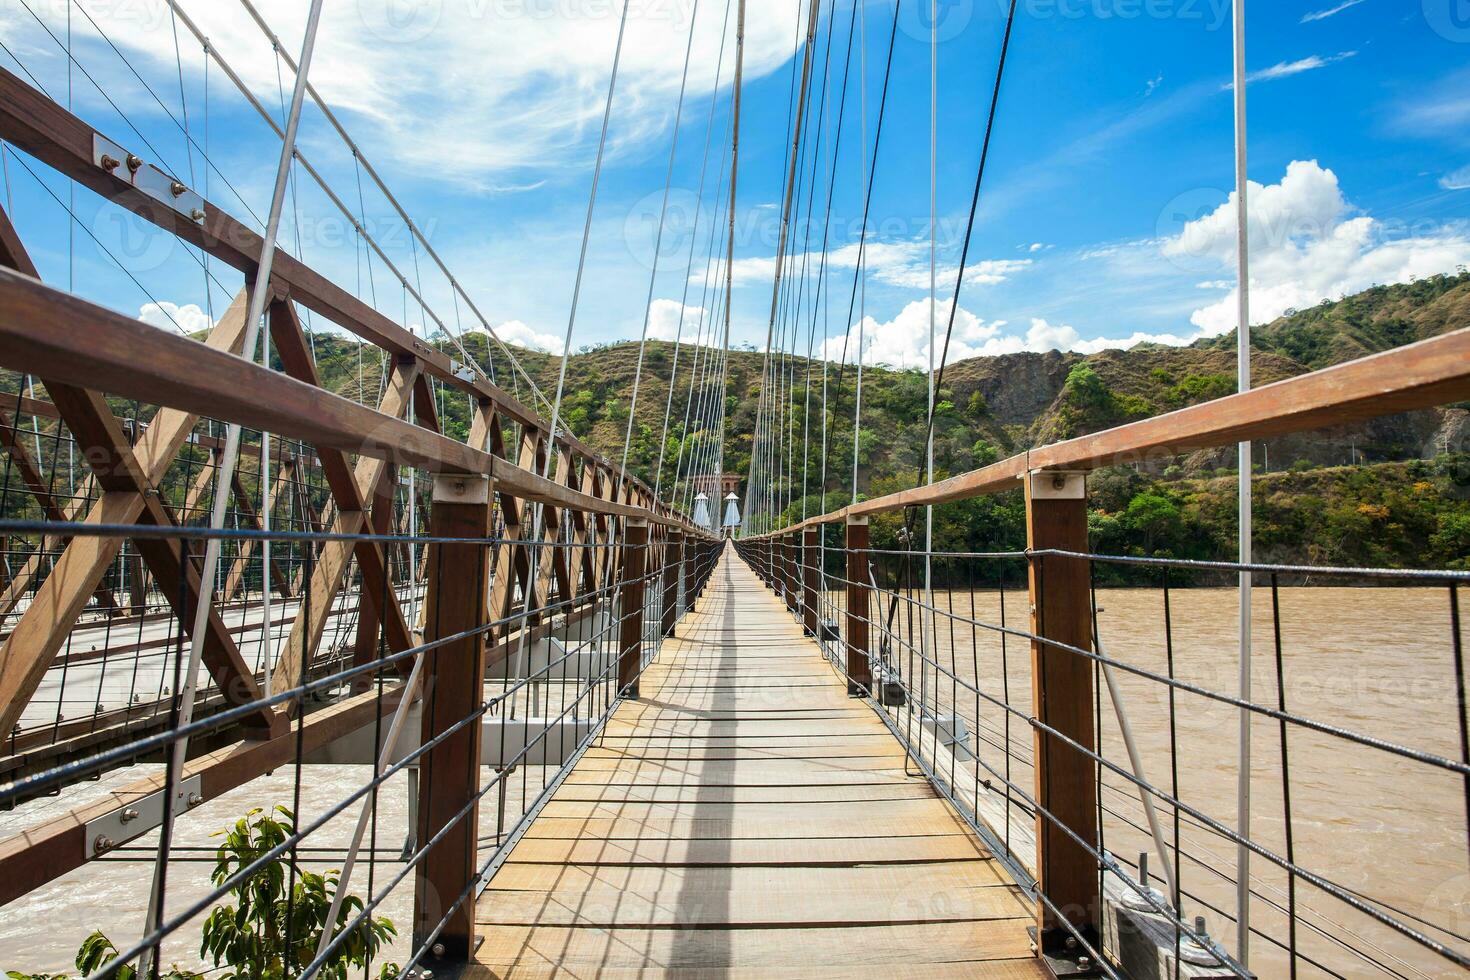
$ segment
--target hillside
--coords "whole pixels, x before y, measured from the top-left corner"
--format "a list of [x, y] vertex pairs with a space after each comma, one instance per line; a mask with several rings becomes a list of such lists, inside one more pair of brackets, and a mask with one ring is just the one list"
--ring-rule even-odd
[[[1466, 565], [1470, 554], [1470, 414], [1462, 404], [1271, 440], [1256, 446], [1255, 469], [1263, 475], [1258, 490], [1257, 538], [1266, 555], [1281, 560], [1409, 565]], [[975, 358], [952, 364], [944, 374], [936, 421], [936, 465], [942, 475], [964, 471], [1034, 446], [1172, 410], [1234, 392], [1234, 337], [1223, 336], [1180, 348], [1148, 345], [1087, 355], [1056, 351]], [[1372, 289], [1281, 318], [1253, 331], [1253, 377], [1259, 385], [1470, 325], [1470, 273]], [[1233, 552], [1233, 448], [1095, 475], [1094, 545], [1126, 553], [1230, 559]], [[920, 370], [865, 369], [858, 465], [860, 492], [867, 497], [915, 485], [925, 437], [928, 380]], [[584, 440], [613, 459], [621, 458], [638, 357], [636, 341], [578, 350], [568, 361], [563, 420]], [[678, 461], [706, 436], [695, 423], [685, 432], [685, 413], [723, 396], [727, 417], [725, 470], [744, 474], [748, 471], [764, 356], [748, 349], [729, 352], [729, 389], [689, 391], [691, 357], [703, 363], [710, 351], [682, 348], [662, 480], [668, 487]], [[807, 434], [796, 428], [798, 471], [791, 487], [779, 487], [795, 516], [828, 510], [849, 500], [855, 370], [828, 363], [828, 493], [823, 501], [820, 414], [813, 412], [809, 470], [802, 480], [800, 446]], [[631, 468], [653, 482], [675, 350], [672, 344], [655, 340], [647, 345], [629, 456]], [[948, 548], [1013, 548], [1023, 544], [1017, 503], [1004, 497], [944, 507], [938, 544]], [[375, 401], [384, 365], [378, 352], [339, 334], [318, 333], [312, 338], [319, 370], [327, 388], [349, 397]], [[812, 405], [820, 403], [823, 364], [790, 357], [783, 362], [797, 419], [802, 418], [810, 375]], [[505, 388], [532, 402], [503, 355], [479, 332], [463, 343]], [[516, 350], [517, 357], [546, 393], [553, 393], [561, 359], [538, 351]], [[460, 439], [468, 435], [469, 406], [463, 398], [444, 394], [440, 407], [445, 429]], [[5, 493], [5, 513], [25, 513], [27, 495]], [[896, 524], [879, 521], [874, 542], [891, 545]], [[0, 384], [14, 393], [19, 378], [7, 373]], [[459, 356], [442, 337], [438, 345]]]

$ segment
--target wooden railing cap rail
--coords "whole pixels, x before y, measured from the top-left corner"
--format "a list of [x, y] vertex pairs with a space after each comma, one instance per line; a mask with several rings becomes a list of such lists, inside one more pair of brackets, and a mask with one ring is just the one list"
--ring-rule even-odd
[[1083, 470], [1174, 457], [1187, 452], [1358, 421], [1470, 398], [1470, 327], [1151, 418], [1029, 450], [981, 468], [928, 485], [867, 500], [751, 538], [755, 540], [840, 521], [850, 516], [868, 516], [918, 506], [935, 505], [1016, 488], [1029, 471], [1047, 469]]
[[102, 388], [111, 394], [175, 408], [302, 440], [309, 444], [436, 471], [481, 474], [496, 480], [498, 491], [525, 499], [586, 512], [643, 518], [699, 531], [678, 516], [641, 506], [608, 501], [565, 487], [508, 461], [402, 419], [395, 418], [244, 359], [103, 308], [17, 272], [0, 267], [0, 365], [62, 383]]

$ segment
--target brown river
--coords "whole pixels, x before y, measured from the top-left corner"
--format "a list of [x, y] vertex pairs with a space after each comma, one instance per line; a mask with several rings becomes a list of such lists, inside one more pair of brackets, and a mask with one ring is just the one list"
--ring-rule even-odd
[[[1459, 776], [1374, 748], [1289, 725], [1287, 747], [1295, 863], [1372, 902], [1435, 940], [1470, 953], [1470, 888], [1465, 787]], [[1287, 711], [1447, 759], [1460, 758], [1460, 734], [1447, 588], [1283, 588], [1280, 594], [1281, 656]], [[79, 941], [98, 927], [123, 944], [139, 935], [151, 877], [151, 836], [42, 888], [0, 912], [0, 970], [67, 970]], [[1169, 699], [1163, 685], [1119, 671], [1118, 678], [1148, 781], [1168, 791], [1177, 761], [1178, 798], [1227, 827], [1236, 827], [1238, 709], [1182, 691], [1175, 698], [1176, 757], [1171, 759]], [[1300, 879], [1296, 884], [1298, 976], [1443, 977], [1464, 975], [1457, 966]], [[1236, 593], [1228, 589], [1177, 589], [1170, 592], [1176, 677], [1209, 690], [1232, 694], [1237, 688]], [[1179, 873], [1186, 915], [1204, 914], [1211, 933], [1235, 950], [1235, 846], [1187, 815], [1179, 824]], [[209, 833], [249, 807], [290, 800], [297, 787], [291, 770], [281, 770], [205, 805], [182, 820], [176, 838], [179, 858], [168, 879], [170, 909], [206, 893], [212, 860]], [[1168, 672], [1162, 593], [1156, 589], [1100, 590], [1099, 632], [1108, 655], [1141, 669]], [[1281, 727], [1273, 719], [1257, 718], [1252, 725], [1251, 836], [1265, 848], [1286, 853]], [[1252, 860], [1251, 967], [1261, 977], [1288, 977], [1287, 874], [1258, 856]], [[962, 678], [978, 677], [986, 695], [1003, 698], [1001, 638], [940, 616], [938, 624], [939, 660]], [[965, 716], [984, 765], [1006, 772], [1006, 712], [932, 671], [914, 684]], [[1029, 645], [1012, 637], [1004, 650], [1010, 701], [1024, 715], [1010, 716], [1010, 779], [1031, 792]], [[1131, 865], [1148, 843], [1136, 788], [1110, 773], [1102, 793], [1105, 847]], [[0, 837], [40, 825], [107, 789], [138, 778], [138, 766], [0, 814]], [[1275, 706], [1278, 692], [1270, 590], [1255, 590], [1253, 678], [1256, 702]], [[381, 800], [375, 889], [397, 872], [407, 822], [402, 777], [386, 787]], [[323, 766], [303, 769], [300, 800], [308, 820], [363, 782], [367, 767]], [[988, 622], [999, 621], [1000, 598], [988, 592], [939, 594], [939, 606]], [[321, 851], [306, 855], [320, 866], [339, 867], [352, 822], [344, 815], [313, 839]], [[1101, 746], [1107, 758], [1127, 770], [1129, 765], [1111, 702], [1102, 692]], [[197, 926], [190, 925], [167, 945], [168, 959], [197, 964]], [[394, 890], [382, 910], [407, 932], [412, 879]], [[1005, 597], [1007, 623], [1025, 629], [1025, 594], [1016, 590]], [[1171, 861], [1175, 827], [1172, 807], [1159, 805]], [[400, 961], [408, 945], [400, 940], [392, 952]], [[1016, 827], [1030, 819], [1013, 809]]]

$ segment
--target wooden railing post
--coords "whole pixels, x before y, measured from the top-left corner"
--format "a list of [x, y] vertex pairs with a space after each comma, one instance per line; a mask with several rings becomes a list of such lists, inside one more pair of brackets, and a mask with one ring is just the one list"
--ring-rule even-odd
[[870, 659], [869, 600], [869, 519], [863, 516], [850, 517], [846, 520], [846, 575], [848, 582], [846, 592], [846, 669], [849, 695], [862, 696], [869, 694], [872, 686]]
[[636, 699], [639, 695], [638, 681], [641, 672], [644, 594], [644, 578], [647, 560], [649, 525], [646, 519], [628, 517], [625, 523], [619, 594], [621, 615], [618, 673], [619, 690], [628, 698]]
[[[444, 946], [443, 960], [467, 961], [475, 946], [475, 877], [477, 869], [478, 808], [471, 805], [479, 796], [481, 764], [481, 725], [467, 724], [425, 753], [420, 760], [420, 801], [416, 840], [428, 842], [447, 827], [451, 828], [424, 856], [415, 875], [414, 945], [424, 943], [454, 902], [464, 899], [448, 917], [434, 943]], [[482, 628], [490, 621], [488, 599], [492, 546], [487, 543], [433, 543], [429, 547], [425, 626], [426, 642]], [[426, 745], [474, 713], [482, 705], [486, 636], [482, 632], [425, 651], [421, 740]], [[441, 474], [435, 478], [429, 524], [431, 536], [447, 538], [486, 539], [490, 534], [492, 483], [484, 476]], [[470, 811], [450, 825], [467, 805]]]
[[803, 540], [801, 552], [801, 568], [803, 584], [803, 625], [808, 636], [819, 637], [819, 616], [818, 597], [820, 528], [808, 527], [802, 531]]
[[781, 536], [786, 608], [795, 615], [798, 610], [798, 599], [800, 587], [800, 581], [796, 566], [797, 562], [797, 537], [795, 533], [789, 533]]
[[701, 543], [697, 538], [691, 535], [686, 540], [683, 555], [683, 566], [685, 605], [686, 614], [694, 610], [700, 588], [699, 573], [699, 563]]
[[[1029, 565], [1029, 593], [1033, 639], [1032, 643], [1033, 714], [1042, 727], [1033, 727], [1038, 889], [1047, 901], [1038, 904], [1038, 927], [1040, 952], [1066, 954], [1072, 928], [1096, 944], [1100, 905], [1095, 851], [1098, 839], [1095, 759], [1062, 740], [1061, 735], [1090, 751], [1095, 748], [1093, 661], [1054, 644], [1092, 651], [1089, 560], [1048, 554], [1032, 555]], [[1035, 470], [1026, 479], [1027, 543], [1031, 551], [1057, 550], [1085, 553], [1088, 547], [1088, 523], [1085, 473]], [[1064, 824], [1076, 838], [1057, 825]]]
[[665, 544], [663, 571], [663, 596], [661, 630], [665, 637], [673, 636], [677, 619], [681, 572], [683, 562], [684, 542], [683, 532], [677, 529], [669, 529]]

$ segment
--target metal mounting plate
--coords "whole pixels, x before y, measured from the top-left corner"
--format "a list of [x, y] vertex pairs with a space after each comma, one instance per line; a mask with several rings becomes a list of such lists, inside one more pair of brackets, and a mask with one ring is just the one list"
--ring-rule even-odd
[[[203, 221], [205, 201], [202, 197], [171, 175], [144, 161], [139, 160], [127, 150], [102, 136], [94, 133], [93, 164], [107, 170], [116, 177], [130, 182], [135, 189], [196, 224]], [[137, 160], [136, 170], [128, 165], [130, 158]], [[104, 158], [118, 162], [104, 167]]]
[[1032, 499], [1073, 500], [1086, 499], [1086, 475], [1085, 471], [1039, 470], [1028, 473], [1029, 495]]
[[[85, 827], [84, 843], [86, 859], [101, 856], [116, 847], [161, 825], [164, 817], [164, 790], [160, 790], [118, 808], [87, 823]], [[185, 813], [202, 801], [202, 782], [199, 774], [183, 779], [175, 789], [174, 815]]]

